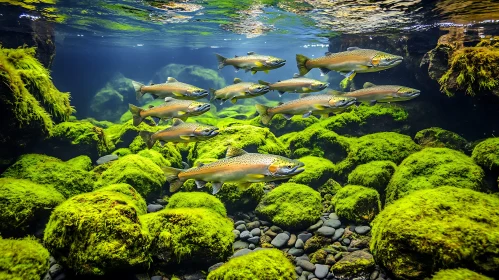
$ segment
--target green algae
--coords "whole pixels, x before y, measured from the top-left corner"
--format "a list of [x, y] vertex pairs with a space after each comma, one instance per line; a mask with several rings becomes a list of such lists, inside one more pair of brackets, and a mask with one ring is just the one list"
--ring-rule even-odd
[[453, 132], [436, 127], [432, 127], [430, 128], [418, 131], [414, 138], [415, 142], [424, 147], [443, 147], [461, 151], [465, 152], [466, 147], [467, 143], [466, 139], [457, 134]]
[[455, 269], [444, 269], [439, 271], [433, 276], [432, 280], [492, 280], [492, 278], [490, 278], [470, 270], [463, 268], [459, 268]]
[[0, 256], [0, 279], [19, 280], [39, 280], [49, 268], [49, 252], [39, 243], [34, 238], [14, 239], [3, 239], [0, 236], [0, 250], [2, 253]]
[[335, 167], [333, 163], [327, 159], [321, 158], [320, 157], [306, 156], [297, 160], [305, 164], [305, 171], [291, 178], [289, 181], [290, 182], [307, 185], [315, 189], [316, 189], [321, 185], [325, 183], [335, 170]]
[[361, 222], [370, 222], [381, 210], [380, 194], [376, 190], [362, 186], [348, 185], [337, 191], [332, 200], [332, 205], [334, 206], [335, 212], [338, 216], [352, 221]]
[[488, 170], [499, 170], [499, 138], [489, 138], [475, 146], [472, 153], [472, 157], [475, 162], [484, 168]]
[[172, 165], [170, 161], [166, 160], [162, 155], [162, 154], [155, 150], [151, 150], [150, 149], [146, 150], [142, 150], [137, 153], [137, 155], [147, 158], [154, 162], [154, 163], [160, 167], [170, 166]]
[[222, 216], [227, 217], [227, 212], [222, 202], [217, 198], [212, 195], [206, 193], [200, 192], [180, 192], [171, 196], [168, 201], [167, 209], [186, 208], [205, 208], [210, 209], [218, 213]]
[[361, 251], [355, 251], [345, 256], [331, 267], [331, 271], [336, 275], [342, 278], [348, 277], [350, 279], [354, 278], [362, 274], [369, 275], [372, 269], [375, 265], [374, 259], [372, 255], [362, 249]]
[[348, 183], [354, 185], [358, 185], [374, 189], [384, 198], [385, 189], [389, 182], [397, 167], [396, 164], [390, 161], [372, 161], [366, 164], [358, 165], [348, 176]]

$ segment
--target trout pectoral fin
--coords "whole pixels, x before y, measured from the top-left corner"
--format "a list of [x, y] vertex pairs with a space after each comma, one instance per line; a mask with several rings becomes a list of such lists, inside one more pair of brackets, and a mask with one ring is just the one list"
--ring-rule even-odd
[[326, 107], [322, 105], [318, 104], [314, 105], [314, 107], [318, 110], [322, 110], [326, 109]]
[[187, 113], [183, 111], [178, 111], [178, 115], [181, 116], [185, 115]]
[[303, 118], [307, 118], [312, 114], [311, 110], [310, 112], [308, 112], [302, 115]]
[[287, 118], [285, 119], [289, 120], [294, 116], [291, 114], [283, 114], [284, 118]]
[[181, 134], [180, 139], [186, 140], [190, 140], [192, 138], [190, 136], [186, 135], [182, 135]]
[[197, 180], [196, 179], [195, 183], [198, 189], [205, 187], [206, 183], [205, 181]]
[[265, 70], [262, 72], [265, 72], [267, 75], [269, 72], [269, 70]]
[[222, 182], [213, 182], [212, 185], [213, 191], [212, 189], [212, 194], [214, 195], [219, 192], [223, 184]]
[[252, 71], [252, 73], [253, 75], [257, 73], [257, 71]]
[[266, 176], [262, 174], [248, 174], [246, 177], [249, 179], [262, 179]]
[[184, 96], [182, 94], [177, 92], [173, 92], [173, 96], [174, 95], [178, 97]]
[[244, 190], [249, 188], [252, 183], [250, 182], [246, 182], [248, 183], [241, 183], [237, 185], [239, 189], [240, 189]]
[[236, 98], [233, 98], [230, 100], [232, 104], [236, 104], [237, 100]]
[[255, 66], [260, 67], [264, 66], [265, 65], [261, 62], [255, 62]]

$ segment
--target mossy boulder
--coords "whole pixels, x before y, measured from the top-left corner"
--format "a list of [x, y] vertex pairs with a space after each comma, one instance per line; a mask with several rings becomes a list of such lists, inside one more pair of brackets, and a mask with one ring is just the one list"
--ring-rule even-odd
[[384, 198], [385, 190], [389, 182], [397, 167], [396, 164], [390, 161], [373, 161], [368, 163], [357, 166], [348, 176], [348, 183], [354, 185], [359, 185], [377, 190], [379, 194]]
[[328, 130], [317, 123], [300, 132], [294, 132], [286, 134], [280, 137], [289, 148], [291, 152], [290, 155], [293, 158], [308, 156], [322, 157], [334, 162], [340, 161], [346, 157], [350, 144], [347, 137], [340, 136], [336, 132]]
[[[160, 167], [167, 166], [182, 167], [182, 157], [179, 149], [172, 143], [167, 143], [163, 146], [157, 145], [153, 146], [152, 150], [158, 152], [156, 153], [150, 153], [143, 150], [147, 150], [146, 144], [140, 136], [137, 136], [132, 142], [129, 146], [129, 150], [134, 153], [138, 153], [153, 160], [157, 163], [161, 164]], [[156, 154], [159, 153], [166, 161], [160, 159]]]
[[148, 149], [137, 152], [137, 155], [147, 158], [154, 162], [154, 163], [160, 167], [171, 166], [172, 166], [172, 163], [164, 158], [162, 155], [162, 154], [155, 150]]
[[334, 196], [332, 200], [332, 204], [335, 210], [335, 212], [339, 217], [358, 222], [370, 222], [381, 210], [380, 194], [376, 190], [362, 186], [348, 185], [339, 190]]
[[118, 271], [124, 271], [147, 268], [150, 262], [150, 257], [148, 250], [151, 241], [147, 232], [142, 225], [139, 216], [146, 214], [146, 205], [140, 194], [131, 187], [123, 184], [111, 186], [100, 190], [72, 197], [60, 205], [53, 211], [45, 231], [44, 243], [51, 253], [66, 267], [81, 275], [102, 275]]
[[338, 277], [341, 279], [347, 278], [348, 279], [367, 278], [370, 274], [374, 268], [375, 264], [373, 256], [365, 250], [359, 250], [345, 255], [337, 262], [331, 267], [331, 271]]
[[494, 138], [490, 138], [483, 141], [476, 145], [472, 153], [472, 157], [475, 162], [482, 167], [487, 170], [499, 171], [499, 137]]
[[207, 208], [212, 210], [216, 212], [225, 217], [227, 214], [226, 210], [223, 204], [219, 199], [212, 195], [202, 192], [180, 192], [171, 196], [168, 201], [167, 209], [186, 208]]
[[64, 196], [51, 186], [40, 185], [24, 179], [0, 178], [0, 222], [0, 235], [5, 237], [12, 236], [21, 236], [28, 233], [34, 233], [38, 221], [44, 220], [50, 215], [50, 211], [65, 200]]
[[260, 249], [245, 255], [231, 259], [220, 267], [214, 270], [208, 274], [207, 280], [242, 280], [267, 279], [296, 280], [296, 275], [294, 270], [294, 266], [284, 253], [276, 249]]
[[327, 159], [318, 157], [310, 156], [306, 156], [297, 160], [305, 164], [305, 171], [291, 178], [289, 181], [290, 182], [307, 185], [315, 189], [325, 183], [333, 173], [335, 169], [335, 167], [333, 163]]
[[[292, 116], [291, 120], [287, 120], [284, 116], [280, 115], [275, 115], [277, 116], [273, 117], [268, 126], [271, 132], [278, 136], [291, 132], [299, 132], [316, 123], [320, 120], [313, 116], [306, 118], [301, 117], [303, 116]], [[254, 120], [258, 125], [262, 125], [261, 124], [260, 116], [254, 119]]]
[[223, 260], [232, 254], [232, 244], [234, 240], [233, 229], [233, 224], [231, 220], [210, 209], [204, 208], [178, 208], [174, 209], [164, 209], [160, 211], [141, 216], [140, 219], [150, 234], [152, 241], [150, 251], [155, 260], [155, 264], [159, 265], [164, 264], [166, 265], [179, 263], [184, 264], [201, 264], [210, 265]]
[[257, 214], [269, 219], [275, 224], [286, 229], [304, 229], [316, 222], [320, 217], [322, 210], [321, 198], [319, 193], [311, 188], [305, 185], [293, 183], [285, 183], [265, 194], [256, 209]]
[[488, 277], [467, 269], [463, 268], [457, 268], [455, 269], [445, 269], [441, 270], [434, 275], [432, 279], [433, 280], [492, 280], [493, 278]]
[[128, 111], [128, 104], [135, 101], [135, 92], [131, 80], [125, 77], [120, 73], [115, 73], [112, 77], [94, 96], [90, 102], [90, 106], [88, 115], [97, 119], [102, 119], [109, 120], [113, 122], [118, 122], [123, 112]]
[[464, 152], [466, 151], [467, 140], [457, 134], [453, 132], [436, 127], [433, 127], [419, 131], [416, 135], [414, 139], [416, 143], [417, 143], [423, 147], [443, 147], [461, 151]]
[[116, 150], [111, 153], [118, 156], [118, 157], [122, 157], [133, 153], [132, 152], [130, 149], [126, 148], [120, 148]]
[[94, 170], [98, 175], [98, 181], [94, 184], [96, 189], [112, 184], [121, 183], [125, 183], [132, 186], [143, 196], [147, 198], [149, 195], [158, 194], [161, 190], [166, 181], [166, 177], [160, 167], [148, 158], [138, 155], [132, 154], [120, 158], [105, 165], [99, 166]]
[[88, 159], [84, 159], [85, 156], [78, 157], [78, 162], [72, 161], [63, 162], [62, 160], [49, 156], [37, 154], [26, 154], [21, 157], [0, 176], [5, 177], [9, 177], [21, 179], [27, 179], [35, 183], [51, 186], [54, 188], [66, 198], [82, 193], [92, 191], [94, 182], [94, 177], [93, 173], [86, 170]]
[[471, 158], [460, 152], [445, 148], [427, 148], [417, 153], [415, 153], [406, 158], [398, 167], [390, 181], [386, 190], [386, 204], [391, 203], [400, 198], [414, 191], [424, 189], [435, 188], [448, 185], [456, 187], [477, 190], [481, 190], [483, 184], [484, 174], [483, 170], [473, 162]]
[[372, 237], [370, 245], [370, 249], [377, 263], [387, 267], [397, 278], [406, 279], [422, 279], [430, 276], [442, 268], [453, 267], [459, 267], [468, 268], [478, 272], [490, 275], [499, 275], [499, 198], [486, 194], [467, 189], [446, 186], [433, 189], [421, 190], [408, 195], [387, 206], [372, 222]]
[[0, 279], [19, 280], [40, 280], [49, 268], [49, 252], [39, 243], [35, 239], [29, 238], [14, 240], [16, 239], [2, 239], [0, 236], [0, 251], [2, 252], [0, 255]]
[[173, 77], [179, 81], [187, 83], [206, 89], [212, 88], [217, 89], [225, 87], [225, 79], [218, 74], [220, 73], [215, 70], [206, 68], [197, 65], [193, 65], [173, 64], [173, 63], [165, 66], [157, 71], [153, 77], [153, 81], [157, 83], [164, 83], [168, 77]]

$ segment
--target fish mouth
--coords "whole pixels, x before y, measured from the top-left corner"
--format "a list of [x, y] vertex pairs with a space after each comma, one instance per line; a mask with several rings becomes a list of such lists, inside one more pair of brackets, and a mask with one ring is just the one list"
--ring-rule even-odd
[[204, 97], [208, 96], [209, 92], [206, 90], [202, 90], [204, 91], [201, 91], [194, 93], [194, 95], [201, 98]]
[[212, 130], [208, 135], [210, 137], [211, 137], [215, 136], [219, 134], [219, 130], [217, 128], [216, 130]]
[[284, 60], [280, 61], [273, 62], [270, 64], [274, 67], [280, 67], [284, 65], [285, 65], [286, 61], [287, 60]]
[[210, 104], [204, 104], [198, 108], [197, 111], [198, 113], [202, 113], [206, 112], [210, 110], [211, 106]]
[[259, 88], [255, 91], [258, 93], [266, 93], [270, 91], [270, 87], [268, 86], [264, 86], [266, 87]]
[[329, 85], [329, 83], [325, 83], [327, 84], [324, 84], [318, 87], [319, 91], [320, 90], [326, 89]]
[[290, 175], [296, 175], [301, 173], [305, 171], [305, 168], [303, 167], [295, 167], [290, 173]]
[[403, 57], [398, 57], [394, 59], [387, 63], [387, 65], [396, 65], [400, 64], [403, 60]]
[[415, 92], [409, 95], [410, 98], [414, 98], [419, 96], [420, 95], [420, 91], [416, 92]]
[[345, 101], [342, 103], [337, 106], [339, 107], [348, 107], [356, 103], [357, 101], [356, 97], [355, 99], [354, 97], [353, 99]]

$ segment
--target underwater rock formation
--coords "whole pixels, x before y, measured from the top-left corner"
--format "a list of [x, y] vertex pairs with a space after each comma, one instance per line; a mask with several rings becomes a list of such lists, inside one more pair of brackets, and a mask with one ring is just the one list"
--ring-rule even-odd
[[463, 268], [458, 268], [454, 269], [444, 269], [439, 271], [433, 276], [432, 280], [492, 280], [492, 278], [490, 278], [470, 270]]
[[17, 237], [27, 234], [34, 234], [36, 229], [36, 223], [45, 220], [50, 215], [50, 211], [65, 200], [64, 196], [57, 191], [54, 187], [45, 185], [40, 185], [24, 179], [4, 178], [0, 178], [0, 221], [0, 235], [4, 237], [16, 236]]
[[299, 174], [292, 177], [289, 181], [290, 182], [307, 185], [315, 189], [324, 184], [331, 176], [334, 171], [335, 167], [333, 163], [327, 159], [311, 156], [306, 156], [297, 160], [305, 164], [305, 171]]
[[443, 147], [455, 150], [458, 150], [462, 152], [466, 152], [466, 147], [468, 143], [466, 139], [457, 134], [453, 132], [436, 127], [433, 127], [418, 131], [414, 138], [415, 142], [424, 147]]
[[1, 174], [1, 177], [8, 177], [22, 179], [27, 179], [38, 184], [50, 186], [54, 188], [66, 198], [82, 193], [92, 191], [95, 177], [92, 172], [89, 172], [92, 166], [90, 159], [86, 156], [80, 156], [65, 162], [59, 159], [45, 155], [33, 154], [25, 154], [18, 159], [14, 164]]
[[134, 269], [146, 269], [151, 261], [148, 249], [151, 241], [147, 231], [142, 226], [139, 216], [146, 213], [146, 204], [138, 192], [130, 186], [125, 184], [107, 186], [96, 191], [72, 197], [57, 207], [53, 212], [45, 230], [44, 243], [52, 254], [66, 267], [74, 270], [77, 274], [88, 275], [102, 275], [119, 271], [128, 271]]
[[391, 203], [417, 190], [435, 188], [442, 186], [452, 186], [458, 188], [464, 188], [477, 191], [481, 190], [483, 186], [484, 172], [479, 166], [475, 164], [471, 158], [460, 152], [445, 148], [427, 148], [417, 153], [415, 153], [406, 158], [397, 168], [386, 189], [386, 204]]
[[199, 66], [195, 65], [169, 64], [157, 71], [153, 77], [153, 81], [160, 83], [164, 83], [168, 77], [173, 77], [181, 82], [187, 82], [187, 80], [189, 84], [195, 85], [201, 88], [206, 89], [213, 88], [217, 89], [222, 88], [226, 85], [225, 83], [225, 79], [219, 75], [217, 71]]
[[3, 239], [0, 236], [0, 250], [2, 253], [0, 256], [0, 279], [19, 280], [40, 280], [49, 268], [49, 252], [38, 242], [34, 239], [30, 238], [18, 239]]
[[303, 229], [313, 224], [320, 216], [322, 209], [321, 198], [319, 193], [311, 188], [305, 185], [293, 183], [285, 183], [265, 194], [256, 209], [257, 214], [267, 218], [277, 225], [287, 229]]
[[475, 162], [482, 167], [487, 170], [495, 171], [495, 172], [499, 171], [499, 138], [489, 138], [475, 146], [472, 153], [472, 157]]
[[367, 278], [373, 269], [375, 264], [373, 256], [365, 250], [359, 250], [348, 254], [332, 266], [331, 270], [334, 274], [336, 276], [341, 279], [358, 279]]
[[468, 268], [489, 275], [496, 275], [499, 271], [499, 259], [498, 255], [499, 245], [499, 214], [497, 210], [499, 206], [499, 198], [471, 190], [447, 186], [437, 188], [418, 191], [408, 195], [387, 206], [372, 222], [372, 236], [370, 247], [377, 263], [383, 265], [398, 278], [405, 279], [421, 279], [430, 276], [441, 268], [454, 267]]
[[454, 47], [446, 43], [440, 43], [436, 47], [425, 54], [420, 63], [420, 67], [427, 70], [428, 76], [433, 80], [438, 80], [447, 72], [448, 66], [448, 62], [451, 56], [455, 49]]
[[370, 222], [381, 210], [380, 194], [374, 189], [361, 186], [352, 185], [348, 185], [337, 191], [332, 200], [332, 204], [335, 210], [335, 212], [338, 216], [352, 221], [361, 222]]
[[348, 183], [354, 185], [358, 185], [374, 189], [379, 193], [381, 197], [381, 201], [384, 201], [385, 189], [389, 182], [397, 167], [397, 165], [390, 161], [372, 161], [366, 164], [358, 165], [348, 176]]
[[227, 217], [227, 212], [223, 204], [219, 199], [212, 195], [206, 193], [200, 192], [180, 192], [173, 195], [169, 198], [168, 203], [166, 207], [167, 209], [188, 208], [205, 208], [210, 209], [218, 213], [222, 216]]

